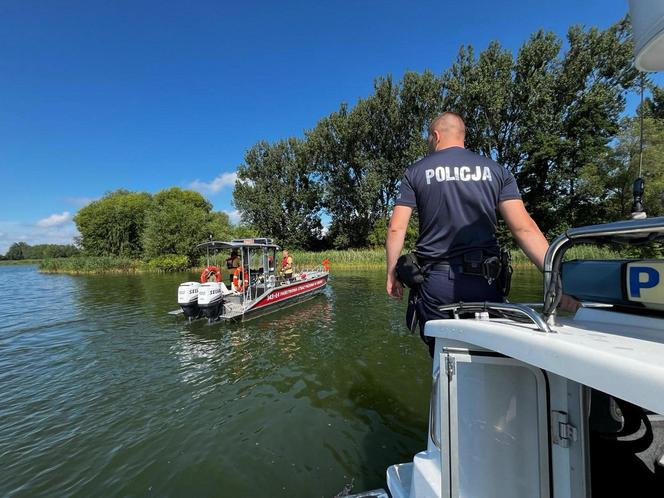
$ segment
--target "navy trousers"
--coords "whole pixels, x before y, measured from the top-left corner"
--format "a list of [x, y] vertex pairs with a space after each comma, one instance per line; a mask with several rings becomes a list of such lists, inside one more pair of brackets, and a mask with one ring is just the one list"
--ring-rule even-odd
[[418, 317], [421, 338], [429, 348], [430, 354], [433, 358], [435, 339], [424, 336], [424, 326], [428, 320], [452, 318], [450, 313], [437, 311], [439, 306], [463, 301], [468, 302], [487, 301], [504, 302], [504, 296], [498, 289], [495, 282], [490, 283], [482, 276], [464, 274], [461, 267], [453, 265], [447, 271], [429, 271], [424, 281], [419, 288], [419, 300], [416, 306]]

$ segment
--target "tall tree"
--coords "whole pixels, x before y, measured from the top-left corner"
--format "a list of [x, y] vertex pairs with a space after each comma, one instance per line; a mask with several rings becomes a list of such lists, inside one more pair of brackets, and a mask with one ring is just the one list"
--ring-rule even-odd
[[211, 213], [212, 204], [197, 192], [173, 187], [161, 191], [154, 195], [152, 205], [147, 216], [143, 237], [144, 255], [146, 259], [171, 254], [186, 255], [191, 263], [196, 261], [200, 252], [195, 246], [211, 238], [224, 238], [230, 234], [230, 226], [226, 227], [228, 216], [222, 213]]
[[609, 150], [611, 139], [619, 130], [620, 115], [624, 111], [626, 90], [632, 87], [636, 73], [632, 67], [631, 42], [628, 37], [628, 23], [624, 20], [603, 31], [572, 26], [568, 33], [566, 50], [557, 35], [541, 31], [535, 33], [520, 49], [515, 60], [494, 41], [477, 59], [471, 47], [462, 47], [456, 62], [443, 76], [445, 108], [457, 111], [465, 118], [468, 126], [467, 147], [492, 157], [507, 167], [516, 175], [528, 208], [545, 232], [552, 234], [570, 226], [587, 221], [588, 208], [595, 203], [598, 193], [591, 182]]
[[344, 103], [338, 111], [321, 120], [315, 128], [306, 135], [325, 186], [325, 208], [331, 217], [330, 235], [336, 247], [366, 247], [368, 238], [378, 220], [386, 218], [396, 197], [399, 181], [408, 165], [426, 152], [425, 130], [427, 124], [440, 109], [440, 80], [428, 71], [422, 74], [408, 72], [400, 83], [394, 83], [390, 76], [377, 79], [374, 84], [374, 93], [366, 99], [361, 99], [351, 111]]
[[303, 141], [295, 138], [291, 138], [274, 143], [259, 142], [246, 153], [244, 164], [238, 168], [238, 178], [233, 195], [235, 205], [241, 213], [243, 222], [250, 224], [262, 235], [274, 238], [289, 247], [308, 248], [316, 247], [322, 236], [321, 209], [321, 187], [313, 166], [312, 154], [316, 154]]
[[[616, 139], [614, 147], [597, 181], [603, 188], [604, 193], [603, 200], [604, 208], [608, 214], [608, 220], [626, 219], [630, 215], [633, 198], [632, 191], [633, 182], [639, 175], [639, 157], [640, 123], [638, 118], [625, 118], [622, 123], [622, 129]], [[644, 139], [643, 162], [641, 176], [646, 180], [646, 189], [644, 199], [644, 207], [648, 216], [664, 216], [664, 119], [658, 119], [648, 116], [644, 121]]]
[[150, 194], [139, 192], [130, 192], [126, 190], [119, 190], [107, 194], [100, 199], [89, 204], [78, 211], [73, 219], [81, 235], [80, 243], [84, 252], [94, 256], [105, 256], [110, 255], [130, 257], [139, 257], [142, 253], [142, 236], [147, 213], [152, 203]]
[[30, 247], [27, 243], [23, 242], [16, 242], [11, 245], [5, 255], [5, 258], [9, 260], [19, 260], [28, 259], [28, 252]]

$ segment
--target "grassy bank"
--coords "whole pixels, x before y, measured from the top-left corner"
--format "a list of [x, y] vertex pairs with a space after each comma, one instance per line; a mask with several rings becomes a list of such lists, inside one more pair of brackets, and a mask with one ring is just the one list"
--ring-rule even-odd
[[[307, 252], [291, 251], [295, 264], [303, 267], [319, 265], [324, 259], [329, 259], [331, 268], [349, 269], [360, 268], [385, 268], [385, 249], [379, 249], [370, 249], [339, 251]], [[568, 251], [566, 255], [566, 260], [577, 259], [618, 259], [626, 256], [617, 251], [602, 247], [592, 246], [577, 246]], [[512, 253], [513, 266], [517, 268], [534, 268], [534, 266], [521, 250], [515, 249]]]
[[7, 266], [22, 265], [37, 264], [41, 263], [42, 260], [38, 259], [24, 259], [22, 260], [0, 260], [0, 266]]
[[126, 258], [114, 257], [88, 257], [79, 256], [67, 258], [48, 259], [41, 262], [39, 268], [41, 272], [50, 273], [85, 274], [108, 273], [133, 273], [143, 271], [147, 268], [145, 264], [140, 261]]
[[[40, 261], [40, 271], [48, 273], [86, 274], [109, 273], [154, 273], [187, 269], [181, 266], [174, 265], [156, 264], [154, 260], [150, 262], [116, 257], [73, 257], [46, 260]], [[336, 269], [383, 269], [385, 265], [385, 253], [383, 249], [339, 250], [317, 252], [291, 251], [295, 267], [299, 269], [312, 268], [320, 265], [323, 260], [329, 259], [332, 272]], [[591, 246], [579, 246], [569, 250], [565, 259], [615, 259], [627, 256], [617, 251], [607, 248]], [[533, 268], [532, 264], [520, 250], [512, 250], [513, 267], [522, 269]], [[194, 271], [200, 271], [200, 266], [188, 269]], [[223, 263], [223, 256], [218, 259], [219, 264]]]

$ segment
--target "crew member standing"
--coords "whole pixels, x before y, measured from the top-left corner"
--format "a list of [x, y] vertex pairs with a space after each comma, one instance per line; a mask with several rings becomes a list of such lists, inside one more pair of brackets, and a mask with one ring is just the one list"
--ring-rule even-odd
[[229, 285], [232, 285], [233, 278], [235, 270], [240, 267], [241, 261], [238, 250], [237, 248], [233, 248], [230, 255], [226, 260], [226, 265], [229, 272]]
[[432, 356], [434, 340], [424, 336], [424, 325], [428, 319], [449, 318], [449, 314], [438, 311], [439, 306], [461, 301], [504, 301], [504, 295], [494, 281], [481, 274], [482, 263], [500, 252], [495, 234], [497, 221], [496, 211], [500, 212], [516, 241], [533, 263], [541, 270], [548, 243], [538, 227], [525, 209], [513, 175], [505, 168], [490, 159], [464, 149], [465, 125], [460, 116], [451, 112], [445, 112], [432, 121], [428, 133], [429, 155], [409, 166], [401, 182], [400, 190], [390, 222], [386, 243], [387, 275], [387, 293], [394, 298], [402, 298], [403, 288], [396, 275], [395, 266], [402, 249], [411, 213], [416, 207], [419, 215], [419, 234], [415, 251], [419, 262], [427, 268], [424, 281], [419, 287], [419, 300], [415, 306], [420, 326], [420, 333]]
[[283, 254], [281, 270], [284, 277], [285, 278], [290, 281], [293, 277], [293, 259], [289, 255], [288, 251], [284, 249]]

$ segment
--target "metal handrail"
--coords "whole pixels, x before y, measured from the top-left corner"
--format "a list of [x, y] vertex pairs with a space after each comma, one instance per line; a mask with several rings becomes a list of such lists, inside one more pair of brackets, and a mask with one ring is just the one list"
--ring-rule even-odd
[[478, 302], [472, 302], [468, 303], [462, 302], [440, 306], [438, 311], [445, 311], [452, 312], [457, 319], [463, 313], [492, 312], [504, 318], [515, 319], [511, 314], [516, 314], [523, 317], [536, 326], [539, 331], [547, 333], [555, 333], [537, 312], [528, 306], [516, 303]]

